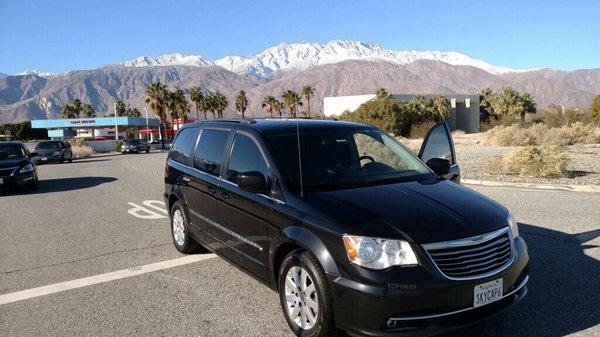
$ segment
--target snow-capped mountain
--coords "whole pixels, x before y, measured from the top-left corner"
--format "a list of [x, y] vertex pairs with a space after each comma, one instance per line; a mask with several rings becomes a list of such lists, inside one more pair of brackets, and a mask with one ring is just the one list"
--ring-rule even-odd
[[42, 77], [49, 77], [55, 75], [54, 73], [50, 72], [45, 72], [34, 69], [35, 70], [29, 70], [25, 71], [15, 74], [17, 76], [32, 75], [36, 75]]
[[381, 60], [403, 65], [422, 59], [439, 61], [454, 65], [467, 65], [479, 68], [493, 74], [499, 74], [523, 71], [492, 65], [482, 60], [457, 52], [425, 51], [406, 50], [400, 51], [386, 49], [377, 44], [357, 41], [334, 40], [324, 44], [305, 42], [289, 44], [282, 43], [267, 49], [255, 55], [243, 56], [227, 56], [214, 61], [205, 59], [200, 56], [175, 54], [170, 54], [157, 57], [142, 56], [130, 61], [123, 62], [121, 65], [138, 67], [143, 66], [183, 65], [194, 66], [218, 65], [230, 71], [257, 79], [264, 79], [279, 71], [298, 69], [305, 69], [312, 66], [335, 63], [350, 60]]
[[214, 64], [210, 60], [205, 60], [202, 56], [196, 55], [184, 55], [177, 53], [173, 53], [156, 57], [142, 56], [136, 58], [132, 60], [121, 62], [120, 65], [135, 67], [158, 66], [171, 66], [175, 65], [198, 66], [205, 66]]
[[458, 52], [424, 51], [409, 50], [405, 51], [397, 51], [386, 49], [377, 44], [354, 41], [334, 40], [324, 44], [318, 43], [296, 43], [292, 44], [282, 43], [267, 49], [255, 55], [245, 57], [237, 56], [229, 56], [215, 61], [216, 64], [236, 73], [245, 73], [251, 76], [262, 78], [266, 77], [277, 71], [292, 69], [301, 69], [317, 65], [336, 63], [348, 60], [382, 60], [400, 64], [407, 64], [422, 59], [439, 61], [455, 65], [470, 65], [484, 70], [493, 74], [498, 74], [510, 72], [515, 72], [515, 70], [491, 65], [481, 60], [473, 58]]

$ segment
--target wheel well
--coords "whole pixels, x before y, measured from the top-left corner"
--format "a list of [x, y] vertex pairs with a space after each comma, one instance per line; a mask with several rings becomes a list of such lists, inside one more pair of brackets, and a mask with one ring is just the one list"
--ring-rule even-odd
[[298, 250], [303, 250], [302, 247], [292, 242], [286, 242], [278, 247], [273, 260], [273, 273], [275, 281], [275, 286], [277, 289], [278, 285], [279, 272], [283, 261], [286, 256], [293, 251]]
[[180, 199], [174, 194], [171, 194], [169, 198], [169, 202], [168, 209], [170, 215], [173, 206], [175, 202], [176, 202]]

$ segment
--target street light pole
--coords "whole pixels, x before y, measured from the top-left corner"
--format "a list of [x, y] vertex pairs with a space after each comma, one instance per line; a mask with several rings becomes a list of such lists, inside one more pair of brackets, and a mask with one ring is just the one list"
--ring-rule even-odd
[[115, 140], [118, 141], [119, 139], [118, 131], [118, 127], [117, 116], [118, 118], [117, 106], [116, 102], [114, 103], [115, 119]]
[[[149, 131], [148, 115], [148, 111], [146, 107], [144, 108], [145, 112], [146, 126], [146, 132], [148, 133]], [[148, 134], [147, 136], [147, 138], [149, 138]]]

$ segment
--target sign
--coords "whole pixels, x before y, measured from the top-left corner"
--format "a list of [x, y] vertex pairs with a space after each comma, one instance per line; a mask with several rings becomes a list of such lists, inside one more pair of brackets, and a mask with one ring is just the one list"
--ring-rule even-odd
[[94, 124], [97, 122], [93, 119], [88, 119], [90, 120], [71, 120], [70, 123], [73, 124]]

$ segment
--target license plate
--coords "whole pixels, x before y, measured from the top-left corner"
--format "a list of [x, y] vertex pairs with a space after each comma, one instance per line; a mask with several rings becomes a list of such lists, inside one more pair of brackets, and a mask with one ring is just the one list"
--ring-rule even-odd
[[482, 284], [474, 286], [474, 307], [482, 306], [496, 301], [501, 299], [503, 294], [503, 279], [501, 278]]
[[42, 157], [41, 159], [42, 161], [46, 161], [49, 159], [46, 157]]

